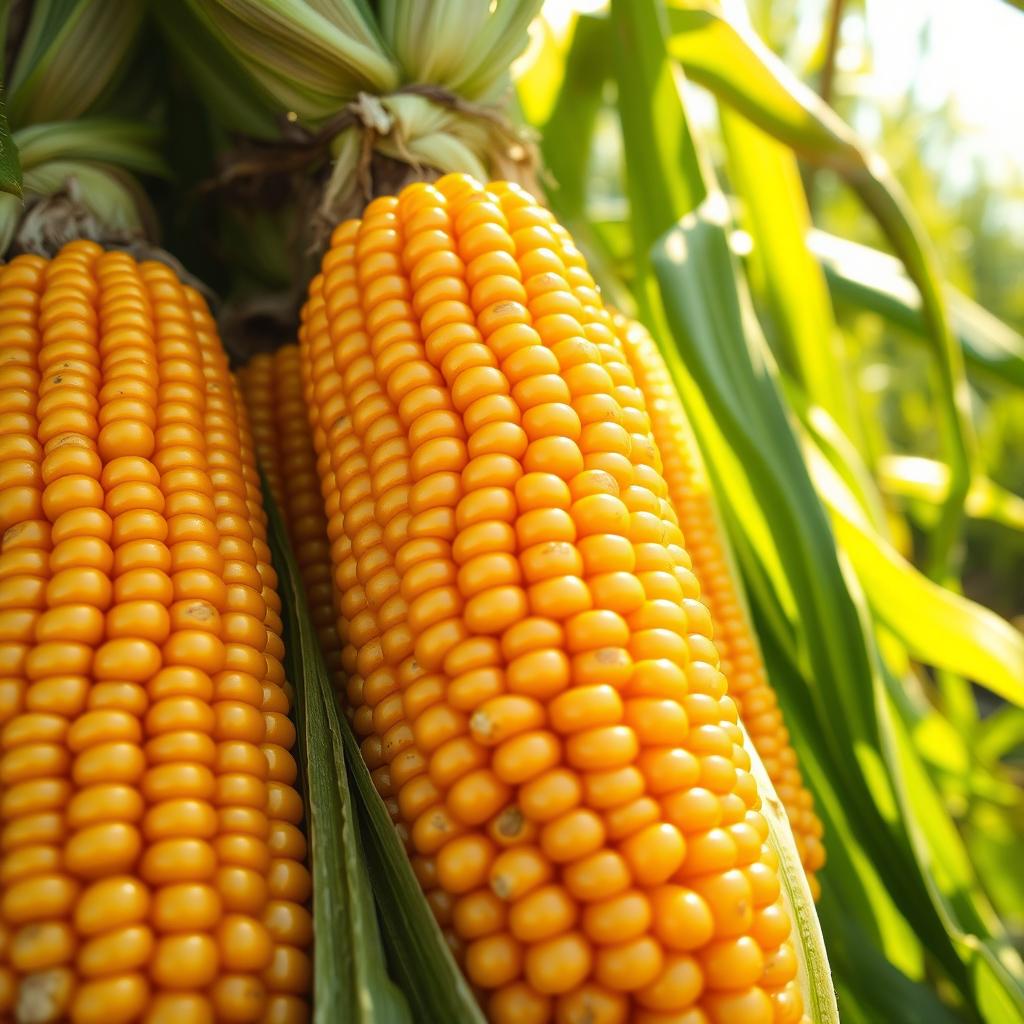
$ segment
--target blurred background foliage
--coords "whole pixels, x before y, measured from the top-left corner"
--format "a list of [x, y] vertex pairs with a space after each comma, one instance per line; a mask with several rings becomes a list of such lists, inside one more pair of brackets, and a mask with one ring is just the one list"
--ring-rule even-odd
[[[887, 2], [883, 0], [746, 0], [746, 12], [756, 33], [800, 78], [817, 91], [891, 166], [934, 245], [946, 280], [1020, 336], [1024, 331], [1024, 134], [1018, 130], [1020, 90], [1011, 87], [1016, 55], [1024, 51], [1024, 18], [1003, 0]], [[834, 297], [836, 319], [857, 396], [866, 455], [877, 469], [889, 454], [940, 458], [927, 356], [902, 328], [859, 304]], [[616, 259], [616, 271], [630, 284], [632, 255], [615, 82], [605, 80], [588, 167], [586, 209]], [[525, 117], [542, 131], [564, 85], [564, 60], [579, 14], [603, 16], [608, 6], [600, 0], [548, 0], [534, 29], [532, 46], [518, 64], [518, 95]], [[1024, 531], [974, 516], [965, 528], [964, 592], [1011, 620], [1024, 621]], [[974, 416], [983, 465], [990, 479], [1014, 495], [1024, 494], [1024, 398], [1019, 390], [972, 379]], [[800, 167], [815, 226], [831, 235], [887, 251], [885, 235], [837, 174]], [[907, 493], [916, 489], [880, 474], [890, 498], [890, 524], [902, 553], [913, 554], [918, 525], [929, 523], [932, 506]], [[730, 185], [717, 109], [706, 90], [687, 81], [685, 90], [691, 125], [702, 136], [726, 192]], [[547, 140], [546, 162], [557, 182], [559, 139]]]
[[[1011, 5], [995, 0], [966, 4], [951, 0], [910, 0], [894, 5], [883, 0], [747, 0], [745, 10], [755, 31], [788, 67], [823, 97], [889, 165], [908, 195], [938, 254], [947, 282], [996, 317], [1019, 337], [1024, 331], [1024, 134], [1018, 130], [1020, 90], [1011, 85], [1015, 56], [1024, 50], [1024, 19]], [[929, 382], [928, 355], [890, 320], [834, 295], [837, 322], [857, 395], [865, 457], [876, 467], [891, 454], [941, 458], [935, 431], [934, 396]], [[590, 157], [585, 204], [627, 285], [632, 279], [628, 202], [622, 172], [622, 134], [615, 110], [615, 83], [606, 80]], [[1024, 613], [1024, 531], [981, 517], [971, 517], [965, 533], [964, 592], [1018, 623]], [[608, 6], [600, 0], [548, 0], [530, 50], [518, 61], [519, 97], [526, 119], [543, 130], [564, 86], [564, 57], [579, 13], [601, 16]], [[1014, 495], [1024, 495], [1024, 398], [1019, 390], [973, 379], [973, 408], [983, 464], [990, 479]], [[844, 239], [887, 252], [885, 236], [838, 174], [801, 167], [815, 227]], [[684, 88], [690, 120], [714, 159], [716, 173], [728, 192], [730, 183], [717, 108], [708, 91], [687, 81]], [[903, 554], [914, 551], [915, 527], [929, 522], [933, 508], [905, 494], [908, 487], [883, 477], [891, 498], [890, 523]], [[557, 182], [559, 141], [547, 144], [544, 156]]]

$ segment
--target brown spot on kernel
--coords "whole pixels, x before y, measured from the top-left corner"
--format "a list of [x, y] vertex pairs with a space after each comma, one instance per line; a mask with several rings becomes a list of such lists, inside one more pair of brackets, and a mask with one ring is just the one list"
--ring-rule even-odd
[[502, 811], [498, 818], [496, 826], [497, 832], [502, 836], [508, 838], [514, 838], [521, 833], [524, 823], [524, 816], [518, 807], [512, 806]]

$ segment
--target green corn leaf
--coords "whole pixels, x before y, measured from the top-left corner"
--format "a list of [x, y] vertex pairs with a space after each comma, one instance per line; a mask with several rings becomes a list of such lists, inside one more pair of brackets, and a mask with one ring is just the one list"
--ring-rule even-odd
[[985, 686], [1007, 700], [1024, 708], [1024, 636], [998, 615], [968, 599], [930, 581], [873, 530], [858, 503], [826, 458], [811, 444], [804, 447], [818, 491], [829, 507], [838, 541], [850, 559], [877, 615], [918, 660], [969, 678]]
[[[972, 798], [967, 818], [963, 825], [964, 839], [977, 874], [983, 880], [986, 892], [1010, 933], [1019, 935], [1024, 927], [1024, 880], [1019, 869], [1020, 847], [1020, 822], [1024, 814], [1024, 801], [1021, 797], [1019, 786], [1014, 786], [1012, 782], [1004, 784], [999, 788], [1013, 790], [1017, 800], [992, 801], [981, 792], [982, 787], [975, 785], [972, 778]], [[991, 782], [992, 776], [987, 774], [986, 781]]]
[[838, 171], [857, 193], [880, 224], [920, 292], [938, 373], [942, 437], [951, 471], [950, 491], [930, 540], [929, 573], [944, 577], [958, 534], [975, 452], [968, 391], [960, 348], [950, 328], [942, 284], [932, 249], [899, 185], [879, 156], [865, 148], [851, 130], [804, 84], [750, 32], [722, 18], [715, 4], [702, 0], [675, 0], [671, 12], [672, 35], [668, 47], [690, 76], [759, 127], [812, 162]]
[[964, 1017], [947, 1007], [930, 988], [909, 978], [880, 953], [868, 934], [857, 923], [842, 915], [826, 894], [819, 906], [819, 915], [828, 936], [830, 960], [838, 978], [837, 989], [838, 1006], [843, 1024], [879, 1024], [885, 1022], [904, 1024], [963, 1024]]
[[[280, 568], [282, 602], [287, 613], [289, 665], [307, 719], [300, 727], [307, 759], [307, 791], [311, 815], [316, 945], [316, 1024], [363, 1021], [367, 1024], [409, 1024], [413, 1021], [443, 1021], [447, 1024], [484, 1024], [483, 1017], [441, 934], [381, 799], [377, 793], [347, 722], [339, 714], [305, 601], [304, 589], [279, 516], [266, 495], [275, 563]], [[371, 909], [376, 899], [388, 958], [406, 999], [399, 994], [386, 974], [376, 919]], [[351, 965], [352, 975], [343, 980], [341, 968]]]
[[1000, 760], [1018, 749], [1024, 749], [1024, 716], [1017, 708], [1005, 707], [988, 716], [981, 724], [978, 731], [976, 752], [980, 759], [993, 762]]
[[554, 181], [549, 191], [562, 219], [574, 221], [585, 219], [587, 173], [598, 113], [602, 106], [602, 91], [609, 72], [611, 42], [608, 19], [581, 15], [576, 21], [571, 42], [565, 57], [563, 78], [555, 103], [543, 128], [541, 146], [546, 168]]
[[278, 570], [286, 628], [286, 667], [296, 693], [296, 716], [306, 802], [313, 889], [314, 942], [314, 1024], [327, 1024], [339, 1020], [361, 1024], [413, 1024], [408, 1007], [388, 975], [376, 917], [373, 895], [361, 849], [359, 821], [345, 771], [346, 756], [335, 702], [307, 606], [304, 589], [279, 516], [268, 488], [263, 486], [274, 563]]
[[813, 404], [803, 390], [790, 380], [782, 376], [780, 382], [789, 404], [805, 429], [842, 479], [875, 529], [885, 538], [888, 534], [886, 511], [879, 488], [864, 462], [859, 450], [843, 432], [823, 407]]
[[879, 701], [883, 740], [896, 779], [902, 815], [919, 860], [929, 869], [923, 874], [937, 909], [965, 967], [975, 1004], [982, 1020], [1011, 1024], [1024, 1023], [1024, 964], [1003, 930], [979, 885], [963, 842], [917, 755], [891, 695], [891, 684], [884, 700]]
[[22, 194], [22, 173], [18, 150], [11, 133], [6, 113], [6, 106], [4, 92], [0, 88], [0, 194], [11, 195], [20, 198]]
[[581, 15], [576, 20], [572, 40], [565, 58], [563, 78], [554, 105], [541, 133], [541, 149], [550, 181], [547, 186], [549, 199], [560, 220], [570, 231], [576, 243], [586, 255], [590, 270], [602, 289], [605, 299], [624, 313], [632, 314], [635, 303], [621, 282], [622, 261], [611, 249], [587, 208], [587, 176], [598, 115], [602, 108], [602, 90], [608, 78], [611, 55], [610, 19]]
[[749, 258], [751, 284], [761, 284], [770, 318], [769, 322], [783, 365], [798, 377], [809, 399], [826, 410], [848, 437], [858, 437], [860, 432], [848, 374], [842, 369], [840, 339], [834, 320], [827, 281], [806, 243], [810, 215], [797, 162], [792, 152], [732, 110], [724, 107], [720, 112], [730, 180], [742, 202], [742, 222], [747, 225], [754, 243]]
[[[949, 478], [948, 467], [937, 461], [919, 457], [886, 455], [878, 461], [878, 474], [880, 487], [890, 495], [922, 501], [934, 505], [941, 504], [947, 495]], [[1010, 492], [987, 477], [976, 477], [968, 494], [965, 506], [968, 516], [993, 522], [1024, 533], [1024, 498]]]
[[[813, 229], [808, 236], [808, 246], [822, 264], [835, 298], [878, 314], [894, 325], [906, 329], [914, 340], [924, 343], [928, 328], [922, 313], [920, 295], [897, 259], [872, 248]], [[954, 288], [947, 286], [946, 291], [953, 328], [963, 349], [968, 371], [986, 382], [1024, 387], [1024, 337]]]
[[639, 283], [636, 297], [643, 316], [654, 327], [656, 298], [649, 280], [648, 254], [654, 242], [686, 212], [695, 208], [706, 197], [708, 177], [704, 172], [688, 126], [681, 97], [682, 77], [669, 59], [666, 49], [667, 22], [663, 5], [647, 1], [613, 0], [611, 9], [612, 65], [618, 87], [618, 106], [627, 166], [630, 215]]

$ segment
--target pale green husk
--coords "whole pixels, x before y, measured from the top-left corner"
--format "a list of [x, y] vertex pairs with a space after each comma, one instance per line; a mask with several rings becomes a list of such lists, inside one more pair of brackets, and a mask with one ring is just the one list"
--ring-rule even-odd
[[[379, 25], [361, 0], [187, 0], [191, 16], [206, 32], [196, 48], [190, 42], [198, 33], [182, 31], [163, 13], [171, 40], [196, 74], [198, 87], [210, 95], [211, 107], [227, 126], [265, 139], [327, 136], [326, 146], [310, 148], [310, 171], [317, 171], [317, 159], [325, 150], [331, 161], [325, 184], [316, 206], [323, 222], [357, 214], [374, 190], [376, 157], [398, 161], [425, 177], [456, 170], [481, 177], [500, 176], [530, 183], [530, 148], [501, 113], [500, 104], [509, 92], [509, 64], [527, 45], [527, 28], [540, 7], [540, 0], [502, 0], [491, 5], [480, 0], [387, 0], [381, 5]], [[380, 177], [385, 187], [394, 184], [393, 175]]]
[[[2, 140], [4, 151], [17, 152], [21, 174], [20, 191], [6, 185], [0, 200], [0, 254], [10, 249], [49, 252], [77, 236], [124, 243], [145, 239], [155, 220], [148, 200], [134, 175], [165, 175], [166, 169], [159, 151], [160, 133], [155, 124], [106, 114], [135, 53], [144, 10], [141, 0], [110, 3], [87, 0], [40, 0], [33, 7], [7, 78], [7, 109], [12, 134]], [[13, 5], [9, 1], [0, 7], [0, 24], [6, 37]]]

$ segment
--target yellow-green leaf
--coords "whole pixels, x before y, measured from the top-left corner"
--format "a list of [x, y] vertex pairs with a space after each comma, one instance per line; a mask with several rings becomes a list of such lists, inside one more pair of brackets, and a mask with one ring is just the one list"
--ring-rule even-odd
[[928, 326], [940, 382], [941, 434], [951, 472], [950, 490], [930, 539], [929, 572], [944, 577], [959, 530], [975, 452], [968, 391], [960, 347], [951, 327], [935, 255], [905, 194], [881, 157], [863, 144], [853, 131], [746, 28], [726, 20], [710, 0], [674, 0], [671, 9], [672, 34], [668, 47], [690, 77], [709, 88], [721, 100], [809, 160], [840, 173], [879, 222], [921, 294], [922, 308]]
[[903, 641], [915, 659], [963, 676], [987, 687], [1012, 703], [1024, 708], [1024, 635], [994, 612], [929, 580], [874, 531], [855, 498], [828, 460], [813, 445], [805, 445], [805, 453], [818, 490], [828, 506], [839, 543], [848, 556], [876, 615]]

